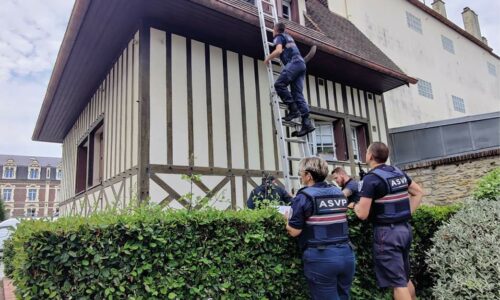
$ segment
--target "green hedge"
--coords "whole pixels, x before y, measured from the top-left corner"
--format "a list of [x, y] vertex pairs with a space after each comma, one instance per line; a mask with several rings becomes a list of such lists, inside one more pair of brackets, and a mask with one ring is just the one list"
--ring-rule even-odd
[[[23, 221], [8, 246], [14, 255], [13, 259], [6, 261], [6, 272], [14, 279], [19, 296], [25, 299], [206, 299], [307, 299], [306, 286], [303, 278], [300, 255], [294, 239], [287, 237], [282, 216], [269, 210], [230, 212], [210, 211], [174, 211], [162, 212], [156, 209], [139, 209], [135, 212], [121, 215], [101, 214], [86, 218], [61, 218], [55, 222], [43, 221]], [[351, 215], [351, 239], [356, 248], [357, 262], [356, 275], [352, 290], [353, 299], [390, 299], [390, 293], [376, 288], [372, 267], [371, 247], [372, 235], [371, 226], [358, 220]], [[416, 246], [413, 259], [417, 282], [417, 288], [425, 293], [433, 281], [426, 269], [424, 254], [430, 246], [430, 238], [438, 225], [456, 211], [456, 207], [425, 207], [418, 210], [414, 217]]]
[[500, 200], [500, 167], [494, 169], [481, 178], [477, 183], [477, 185], [474, 190], [473, 193], [474, 198], [478, 200], [482, 199], [487, 200]]
[[486, 199], [475, 201], [467, 201], [462, 209], [437, 231], [433, 239], [434, 245], [429, 252], [427, 260], [430, 267], [435, 274], [436, 280], [433, 290], [433, 299], [500, 299], [500, 202]]

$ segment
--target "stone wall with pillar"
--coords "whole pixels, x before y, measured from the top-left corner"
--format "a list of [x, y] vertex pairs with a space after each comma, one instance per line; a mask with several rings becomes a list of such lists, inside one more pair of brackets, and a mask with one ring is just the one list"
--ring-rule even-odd
[[424, 189], [424, 197], [423, 202], [428, 204], [439, 205], [449, 204], [463, 199], [470, 196], [478, 180], [487, 173], [495, 168], [500, 167], [500, 148], [492, 150], [460, 155], [448, 158], [405, 165], [402, 169], [416, 182]]

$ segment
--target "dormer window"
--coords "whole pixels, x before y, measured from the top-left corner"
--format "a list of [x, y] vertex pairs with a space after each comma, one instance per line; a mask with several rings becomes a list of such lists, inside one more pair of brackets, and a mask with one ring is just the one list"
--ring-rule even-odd
[[29, 165], [28, 174], [28, 179], [33, 180], [39, 180], [40, 178], [41, 168], [38, 162], [34, 159], [33, 158], [30, 167]]
[[3, 179], [14, 179], [15, 177], [15, 171], [16, 171], [15, 167], [11, 166], [4, 166], [3, 171]]
[[51, 169], [52, 168], [48, 167], [46, 169], [46, 179], [49, 180], [51, 175]]
[[40, 169], [35, 167], [31, 167], [29, 168], [28, 179], [32, 180], [36, 180], [40, 179]]
[[62, 178], [63, 173], [61, 169], [58, 168], [56, 172], [56, 180], [61, 180]]

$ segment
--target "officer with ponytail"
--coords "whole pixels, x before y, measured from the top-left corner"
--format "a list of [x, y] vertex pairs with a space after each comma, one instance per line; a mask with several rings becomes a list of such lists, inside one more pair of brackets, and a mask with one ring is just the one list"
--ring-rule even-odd
[[412, 239], [412, 229], [409, 223], [412, 214], [420, 204], [423, 194], [421, 188], [406, 174], [397, 168], [385, 164], [389, 156], [389, 149], [384, 143], [376, 142], [370, 145], [366, 154], [366, 160], [371, 170], [364, 176], [360, 192], [360, 201], [354, 205], [355, 214], [362, 220], [369, 219], [373, 224], [374, 233], [373, 238], [373, 253], [377, 283], [380, 288], [392, 288], [395, 300], [405, 300], [416, 299], [415, 288], [409, 277], [410, 273], [409, 255]]
[[347, 217], [348, 201], [340, 189], [323, 181], [328, 175], [328, 165], [324, 159], [317, 157], [309, 157], [301, 160], [299, 167], [299, 174], [301, 182], [304, 187], [298, 191], [296, 196], [292, 203], [291, 211], [286, 214], [288, 220], [286, 228], [289, 234], [294, 237], [299, 237], [299, 241], [303, 250], [304, 273], [308, 283], [311, 299], [325, 300], [350, 299], [350, 289], [355, 271], [355, 256], [349, 241]]

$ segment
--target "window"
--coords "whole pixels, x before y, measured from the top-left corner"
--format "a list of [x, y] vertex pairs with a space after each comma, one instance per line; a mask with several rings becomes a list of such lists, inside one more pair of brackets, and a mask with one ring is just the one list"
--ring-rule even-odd
[[422, 33], [422, 27], [420, 18], [419, 18], [408, 12], [406, 12], [407, 23], [408, 27], [419, 33]]
[[26, 216], [29, 217], [36, 217], [37, 215], [36, 208], [30, 207], [28, 208], [27, 208], [26, 212]]
[[291, 20], [291, 0], [282, 0], [282, 14], [283, 18], [285, 18], [289, 20]]
[[40, 169], [36, 167], [30, 167], [29, 170], [28, 179], [33, 180], [41, 179], [40, 178]]
[[11, 188], [4, 188], [2, 192], [2, 199], [5, 201], [12, 201], [13, 199], [13, 189]]
[[15, 167], [11, 166], [4, 166], [3, 178], [6, 179], [14, 179], [15, 177]]
[[56, 180], [61, 180], [62, 178], [63, 173], [61, 169], [58, 168], [56, 171]]
[[353, 152], [354, 160], [357, 161], [359, 160], [359, 149], [357, 133], [355, 128], [351, 128], [351, 137]]
[[351, 140], [353, 152], [353, 160], [361, 162], [365, 162], [367, 148], [369, 143], [368, 131], [368, 127], [366, 124], [356, 123], [351, 123]]
[[337, 160], [335, 153], [334, 146], [335, 145], [334, 138], [334, 127], [332, 122], [322, 121], [317, 121], [316, 119], [315, 124], [316, 130], [309, 135], [309, 139], [310, 143], [311, 151], [313, 155], [320, 156], [327, 160]]
[[430, 82], [425, 81], [421, 79], [419, 79], [418, 82], [418, 90], [419, 94], [423, 96], [428, 98], [433, 99], [433, 97], [432, 86]]
[[442, 35], [441, 34], [442, 41], [442, 45], [445, 50], [453, 54], [455, 53], [454, 50], [454, 45], [452, 40]]
[[76, 194], [84, 191], [88, 188], [102, 183], [103, 178], [104, 158], [104, 145], [103, 122], [100, 122], [83, 141], [80, 145], [77, 150], [76, 184], [75, 188]]
[[497, 73], [496, 72], [496, 66], [493, 64], [488, 62], [487, 65], [489, 74], [496, 77]]
[[28, 191], [28, 200], [31, 201], [37, 201], [37, 189], [35, 188], [29, 188]]
[[50, 179], [51, 173], [51, 169], [52, 168], [48, 167], [46, 169], [46, 179]]
[[452, 96], [452, 99], [454, 110], [460, 112], [465, 113], [465, 106], [464, 101], [463, 99], [456, 96]]

